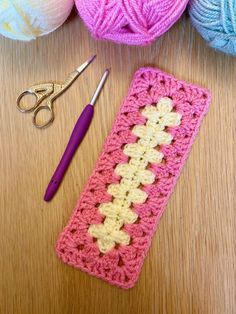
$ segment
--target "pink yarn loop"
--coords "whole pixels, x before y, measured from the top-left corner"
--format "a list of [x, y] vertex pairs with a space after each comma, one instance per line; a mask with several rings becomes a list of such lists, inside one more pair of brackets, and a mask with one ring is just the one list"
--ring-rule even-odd
[[144, 46], [149, 44], [164, 33], [179, 19], [186, 7], [188, 0], [114, 0], [76, 0], [76, 5], [79, 13], [82, 18], [95, 38], [109, 40], [119, 43]]

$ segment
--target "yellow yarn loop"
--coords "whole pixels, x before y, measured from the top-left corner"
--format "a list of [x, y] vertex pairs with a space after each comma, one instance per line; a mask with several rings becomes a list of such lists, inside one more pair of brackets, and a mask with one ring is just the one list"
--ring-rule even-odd
[[160, 100], [156, 106], [148, 106], [142, 111], [142, 115], [148, 120], [145, 125], [135, 125], [132, 131], [139, 139], [137, 143], [125, 145], [123, 152], [131, 158], [127, 164], [118, 164], [115, 170], [116, 174], [121, 177], [120, 184], [109, 184], [107, 192], [113, 196], [113, 201], [109, 203], [101, 204], [99, 208], [100, 213], [106, 217], [103, 224], [92, 225], [88, 228], [91, 236], [97, 239], [99, 249], [103, 254], [114, 248], [116, 244], [128, 245], [130, 241], [130, 237], [125, 231], [121, 230], [124, 224], [132, 224], [137, 220], [138, 216], [132, 209], [132, 204], [143, 204], [148, 197], [147, 193], [140, 188], [140, 184], [144, 186], [153, 183], [155, 179], [155, 175], [150, 170], [146, 169], [149, 163], [157, 164], [161, 162], [164, 157], [162, 153], [155, 149], [158, 145], [167, 145], [171, 143], [173, 137], [164, 128], [178, 126], [181, 120], [181, 114], [172, 111], [172, 99], [165, 97]]
[[2, 0], [0, 3], [0, 34], [6, 37], [17, 40], [28, 41], [35, 39], [40, 36], [45, 35], [53, 31], [64, 23], [70, 13], [73, 6], [73, 0]]

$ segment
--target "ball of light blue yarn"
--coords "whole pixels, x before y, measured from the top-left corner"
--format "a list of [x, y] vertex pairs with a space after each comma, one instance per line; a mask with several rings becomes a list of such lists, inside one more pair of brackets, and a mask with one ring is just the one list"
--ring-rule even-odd
[[216, 49], [232, 55], [236, 56], [236, 0], [190, 0], [189, 8], [189, 12], [192, 23], [205, 40], [209, 43], [210, 46]]

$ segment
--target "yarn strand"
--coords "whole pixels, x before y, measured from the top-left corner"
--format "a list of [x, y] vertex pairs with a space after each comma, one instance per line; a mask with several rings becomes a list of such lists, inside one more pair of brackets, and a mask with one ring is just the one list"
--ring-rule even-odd
[[187, 6], [188, 0], [152, 0], [150, 1], [142, 0], [75, 0], [79, 14], [86, 24], [94, 37], [98, 39], [109, 40], [118, 43], [143, 46], [148, 45], [167, 31], [180, 17]]
[[53, 31], [64, 23], [70, 13], [74, 3], [74, 0], [14, 0], [16, 1], [8, 0], [0, 0], [0, 34], [11, 39], [18, 40], [29, 41], [43, 35], [45, 35]]
[[212, 47], [216, 49], [231, 55], [236, 55], [236, 0], [221, 0], [217, 1], [213, 0], [190, 0], [189, 8], [189, 12], [192, 23], [196, 28], [201, 35], [208, 43]]

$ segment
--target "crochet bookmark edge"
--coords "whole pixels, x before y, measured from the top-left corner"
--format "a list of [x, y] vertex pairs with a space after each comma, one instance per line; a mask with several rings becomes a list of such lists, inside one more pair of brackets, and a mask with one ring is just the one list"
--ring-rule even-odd
[[[154, 68], [147, 67], [139, 69], [135, 74], [131, 84], [127, 95], [122, 103], [121, 107], [116, 116], [115, 121], [111, 130], [108, 136], [102, 151], [101, 156], [106, 149], [106, 143], [107, 141], [113, 133], [113, 128], [116, 124], [118, 118], [122, 112], [123, 107], [128, 100], [131, 95], [136, 84], [137, 78], [145, 72], [145, 73], [149, 71], [156, 74], [161, 75], [168, 79], [173, 80], [180, 85], [187, 87], [193, 90], [201, 91], [206, 97], [205, 105], [204, 109], [199, 117], [196, 125], [194, 131], [193, 131], [179, 167], [175, 174], [171, 187], [166, 196], [162, 206], [155, 223], [149, 235], [148, 240], [143, 251], [142, 257], [142, 261], [138, 265], [136, 269], [136, 275], [134, 280], [124, 284], [121, 281], [111, 280], [102, 274], [96, 273], [85, 267], [84, 267], [82, 263], [77, 263], [71, 262], [61, 253], [60, 242], [69, 229], [70, 226], [73, 222], [80, 206], [80, 198], [75, 207], [67, 225], [62, 233], [61, 233], [57, 242], [56, 249], [57, 254], [62, 261], [75, 268], [82, 270], [87, 273], [100, 279], [102, 279], [112, 284], [120, 287], [126, 289], [133, 287], [138, 279], [140, 271], [143, 265], [145, 258], [150, 247], [153, 236], [156, 231], [162, 215], [165, 209], [170, 197], [174, 190], [178, 179], [186, 161], [188, 157], [192, 146], [201, 125], [202, 121], [208, 110], [210, 104], [211, 98], [210, 93], [207, 89], [178, 80], [174, 77], [159, 70]], [[88, 180], [88, 182], [85, 186], [84, 190], [81, 194], [86, 193], [90, 184], [90, 181], [94, 174], [97, 164], [96, 164], [92, 173]]]

